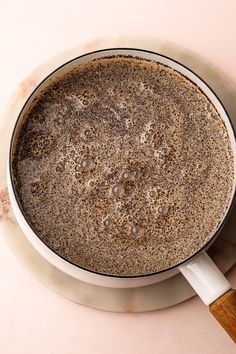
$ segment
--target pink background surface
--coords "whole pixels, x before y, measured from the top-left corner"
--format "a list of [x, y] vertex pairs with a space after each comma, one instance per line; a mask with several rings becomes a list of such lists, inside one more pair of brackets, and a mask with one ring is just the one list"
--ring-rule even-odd
[[[235, 47], [236, 29], [235, 20], [236, 2], [232, 0], [224, 1], [210, 0], [206, 1], [168, 0], [162, 1], [146, 0], [142, 2], [130, 0], [111, 1], [107, 0], [65, 1], [0, 1], [0, 41], [1, 45], [0, 68], [1, 83], [0, 88], [0, 108], [4, 107], [9, 96], [19, 81], [38, 65], [61, 51], [93, 40], [98, 37], [111, 36], [118, 37], [123, 35], [156, 37], [179, 44], [195, 51], [229, 74], [236, 83], [236, 51]], [[112, 353], [137, 354], [190, 354], [200, 353], [209, 354], [235, 354], [235, 346], [208, 313], [208, 309], [196, 297], [182, 304], [164, 310], [140, 314], [123, 314], [107, 313], [89, 309], [70, 302], [47, 289], [19, 264], [0, 235], [0, 354], [67, 354], [84, 353], [108, 354]], [[229, 278], [236, 287], [236, 268], [229, 273]]]

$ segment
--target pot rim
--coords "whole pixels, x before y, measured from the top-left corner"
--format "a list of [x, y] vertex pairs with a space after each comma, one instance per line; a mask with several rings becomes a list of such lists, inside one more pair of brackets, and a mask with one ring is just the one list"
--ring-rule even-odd
[[[9, 158], [8, 160], [10, 181], [14, 197], [18, 207], [27, 224], [34, 234], [43, 244], [47, 248], [63, 261], [64, 261], [77, 268], [99, 276], [104, 276], [108, 278], [122, 278], [124, 279], [141, 278], [158, 275], [172, 270], [180, 266], [189, 261], [211, 245], [219, 234], [223, 227], [231, 211], [236, 198], [236, 186], [234, 182], [231, 201], [225, 214], [214, 233], [212, 235], [199, 249], [190, 256], [182, 261], [170, 267], [155, 272], [138, 275], [120, 275], [103, 273], [88, 269], [75, 263], [74, 263], [57, 253], [54, 249], [47, 245], [45, 241], [41, 238], [25, 215], [17, 194], [13, 180], [12, 165], [13, 143], [18, 123], [21, 119], [22, 113], [30, 100], [43, 83], [47, 81], [52, 75], [65, 66], [72, 62], [87, 56], [98, 53], [104, 53], [104, 57], [106, 57], [106, 52], [113, 51], [134, 51], [142, 53], [147, 53], [161, 57], [162, 57], [177, 64], [185, 69], [199, 79], [209, 90], [213, 94], [220, 104], [227, 118], [233, 132], [234, 140], [236, 140], [235, 130], [231, 119], [223, 103], [213, 89], [209, 86], [207, 82], [203, 79], [191, 69], [177, 60], [174, 59], [166, 55], [161, 54], [157, 52], [145, 49], [128, 47], [115, 47], [111, 48], [106, 48], [97, 50], [80, 55], [68, 60], [59, 66], [57, 67], [44, 77], [27, 98], [17, 117], [11, 134], [10, 143]], [[211, 101], [205, 92], [204, 95]], [[133, 57], [130, 53], [126, 56]], [[185, 76], [191, 81], [193, 81], [187, 77], [189, 76]], [[120, 55], [125, 57], [125, 54]], [[172, 70], [179, 71], [174, 69]], [[181, 73], [181, 75], [185, 75]]]

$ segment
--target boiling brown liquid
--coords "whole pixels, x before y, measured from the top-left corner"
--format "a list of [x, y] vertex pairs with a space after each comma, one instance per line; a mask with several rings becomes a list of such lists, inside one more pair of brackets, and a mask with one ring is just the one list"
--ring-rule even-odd
[[96, 60], [79, 68], [51, 85], [25, 115], [26, 122], [19, 135], [14, 160], [14, 171], [16, 192], [26, 217], [41, 239], [57, 253], [73, 263], [94, 271], [120, 275], [137, 275], [154, 272], [175, 265], [190, 256], [206, 243], [222, 219], [230, 199], [233, 177], [232, 155], [229, 140], [225, 126], [214, 107], [196, 85], [175, 71], [160, 64], [139, 59], [119, 57]]

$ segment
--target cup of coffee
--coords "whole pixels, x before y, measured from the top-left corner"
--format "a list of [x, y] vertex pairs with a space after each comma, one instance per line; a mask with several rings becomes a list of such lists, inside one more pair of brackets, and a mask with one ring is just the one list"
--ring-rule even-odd
[[120, 48], [100, 50], [77, 57], [57, 68], [42, 81], [28, 98], [17, 118], [10, 142], [8, 172], [8, 188], [13, 211], [20, 226], [28, 239], [41, 255], [60, 270], [83, 281], [106, 287], [130, 287], [143, 286], [163, 280], [180, 271], [232, 337], [236, 341], [236, 295], [229, 283], [205, 252], [217, 236], [231, 208], [235, 193], [235, 160], [236, 148], [234, 132], [228, 114], [217, 96], [201, 78], [183, 65], [168, 57], [149, 51], [137, 49]]

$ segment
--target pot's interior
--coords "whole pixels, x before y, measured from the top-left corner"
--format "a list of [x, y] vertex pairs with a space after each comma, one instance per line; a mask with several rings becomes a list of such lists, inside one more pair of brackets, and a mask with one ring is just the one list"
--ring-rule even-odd
[[[46, 90], [54, 81], [75, 69], [79, 65], [87, 63], [95, 59], [107, 57], [122, 56], [129, 56], [156, 61], [170, 67], [179, 72], [192, 81], [201, 89], [213, 104], [216, 109], [217, 110], [227, 129], [231, 145], [232, 151], [235, 155], [235, 141], [233, 129], [226, 113], [221, 103], [210, 88], [198, 77], [196, 75], [180, 64], [166, 57], [153, 53], [145, 51], [129, 49], [113, 49], [111, 50], [104, 50], [88, 54], [71, 61], [57, 69], [45, 79], [33, 93], [28, 100], [23, 109], [17, 121], [12, 140], [12, 147], [11, 151], [14, 152], [17, 148], [17, 137], [23, 123], [24, 123], [22, 118], [40, 94]], [[221, 222], [216, 230], [208, 237], [207, 245], [215, 235], [221, 226], [224, 219], [228, 212], [233, 199], [235, 187], [235, 178], [229, 203]], [[199, 245], [197, 252], [206, 247], [206, 243]], [[234, 169], [235, 167], [235, 157], [234, 160]]]

